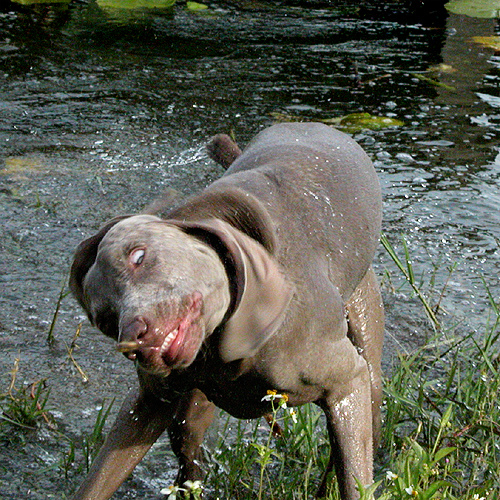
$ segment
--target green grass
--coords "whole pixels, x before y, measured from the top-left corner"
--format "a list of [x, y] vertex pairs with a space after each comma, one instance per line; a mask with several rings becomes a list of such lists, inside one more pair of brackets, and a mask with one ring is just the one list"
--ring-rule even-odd
[[7, 435], [6, 427], [11, 427], [28, 430], [35, 430], [38, 422], [44, 419], [49, 426], [52, 426], [45, 408], [49, 397], [49, 392], [45, 386], [45, 381], [41, 380], [28, 385], [18, 388], [16, 382], [19, 366], [19, 360], [17, 357], [10, 373], [10, 382], [6, 392], [0, 394], [0, 435]]
[[405, 498], [406, 489], [413, 488], [417, 499], [455, 499], [470, 500], [478, 498], [497, 499], [500, 491], [500, 424], [498, 354], [498, 332], [490, 331], [479, 341], [470, 336], [452, 341], [440, 338], [409, 354], [400, 356], [391, 378], [385, 381], [385, 416], [383, 446], [388, 456], [384, 464], [386, 471], [390, 471], [399, 477], [385, 482], [383, 492], [378, 498], [385, 500]]
[[[440, 306], [445, 293], [449, 276], [438, 288], [436, 281], [436, 264], [427, 283], [414, 269], [406, 241], [402, 241], [402, 257], [385, 238], [383, 244], [396, 267], [387, 273], [403, 279], [410, 294], [420, 301], [429, 321], [430, 339], [422, 332], [425, 344], [409, 352], [400, 352], [385, 380], [384, 391], [382, 442], [375, 464], [375, 483], [366, 489], [361, 488], [361, 499], [396, 500], [496, 500], [500, 497], [500, 311], [498, 298], [483, 280], [490, 307], [489, 319], [483, 333], [453, 330]], [[207, 476], [204, 486], [206, 499], [257, 500], [299, 500], [313, 498], [328, 460], [329, 448], [322, 412], [312, 404], [301, 407], [293, 414], [276, 399], [274, 418], [281, 428], [281, 436], [275, 436], [264, 420], [238, 421], [223, 414], [219, 423], [215, 446], [207, 454]], [[19, 366], [15, 364], [7, 391], [0, 395], [0, 436], [33, 431], [51, 423], [46, 410], [49, 394], [42, 382], [17, 389], [16, 376]], [[70, 444], [56, 468], [61, 476], [83, 475], [102, 440], [103, 427], [110, 411], [110, 405], [100, 410], [93, 430], [78, 443], [64, 438]], [[339, 500], [334, 479], [327, 500]], [[454, 265], [449, 267], [449, 275], [458, 271]], [[177, 495], [172, 491], [167, 498], [173, 500]], [[193, 490], [192, 498], [198, 498], [198, 490]]]
[[[498, 332], [490, 331], [479, 340], [469, 337], [455, 340], [438, 338], [408, 354], [401, 354], [391, 374], [385, 381], [384, 423], [381, 449], [375, 465], [375, 485], [364, 492], [363, 498], [376, 498], [380, 500], [480, 500], [498, 500], [500, 491], [500, 390]], [[231, 441], [223, 428], [207, 480], [208, 489], [218, 494], [213, 498], [260, 499], [260, 490], [265, 492], [262, 498], [286, 500], [311, 498], [319, 482], [327, 460], [329, 449], [320, 410], [311, 405], [297, 409], [298, 418], [295, 424], [285, 410], [278, 409], [277, 417], [282, 426], [284, 436], [267, 440], [271, 433], [259, 422], [245, 432], [237, 428], [235, 437]], [[334, 490], [328, 495], [328, 500], [339, 500], [338, 492]]]
[[[456, 264], [449, 266], [447, 277], [436, 294], [436, 265], [428, 283], [417, 277], [406, 241], [402, 238], [402, 257], [384, 237], [384, 246], [410, 290], [421, 303], [434, 333], [425, 344], [411, 352], [401, 352], [385, 380], [382, 441], [375, 465], [375, 483], [361, 492], [362, 499], [375, 498], [379, 500], [498, 500], [500, 496], [500, 347], [499, 342], [500, 308], [493, 293], [483, 280], [491, 308], [489, 325], [481, 336], [476, 331], [465, 334], [446, 330], [442, 319], [438, 316], [449, 278], [456, 269]], [[228, 417], [226, 426], [237, 426], [230, 432], [223, 427], [214, 454], [209, 461], [211, 465], [206, 485], [215, 498], [250, 499], [303, 499], [313, 497], [328, 459], [329, 449], [321, 411], [313, 406], [307, 405], [297, 410], [297, 422], [292, 421], [286, 409], [277, 408], [276, 417], [283, 427], [283, 436], [270, 440], [271, 432], [261, 422], [244, 427]], [[338, 491], [333, 487], [327, 499], [339, 500]]]

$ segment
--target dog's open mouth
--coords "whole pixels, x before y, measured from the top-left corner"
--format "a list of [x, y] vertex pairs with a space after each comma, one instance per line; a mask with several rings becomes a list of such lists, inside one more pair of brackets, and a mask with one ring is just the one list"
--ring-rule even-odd
[[195, 358], [203, 339], [204, 330], [201, 319], [202, 298], [195, 295], [189, 302], [187, 307], [183, 308], [184, 312], [177, 320], [159, 318], [147, 321], [147, 332], [135, 340], [123, 340], [117, 344], [117, 350], [123, 353], [130, 359], [138, 363], [147, 370], [152, 370], [156, 372], [169, 373], [171, 369], [188, 366]]
[[183, 349], [185, 342], [189, 343], [189, 334], [195, 334], [189, 330], [191, 330], [192, 324], [188, 317], [185, 317], [181, 322], [177, 328], [169, 333], [165, 338], [159, 350], [159, 354], [167, 366], [175, 364], [176, 359]]
[[163, 343], [160, 349], [160, 354], [162, 357], [167, 356], [171, 348], [174, 341], [175, 339], [176, 341], [179, 336], [179, 328], [178, 328], [168, 334]]

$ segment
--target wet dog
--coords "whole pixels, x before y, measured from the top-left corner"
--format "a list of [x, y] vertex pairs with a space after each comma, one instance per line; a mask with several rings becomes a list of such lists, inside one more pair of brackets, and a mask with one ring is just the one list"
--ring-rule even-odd
[[208, 147], [213, 157], [229, 169], [220, 179], [174, 208], [163, 219], [149, 213], [114, 219], [77, 248], [71, 272], [71, 289], [95, 326], [118, 342], [118, 348], [136, 364], [140, 388], [128, 396], [89, 474], [74, 499], [109, 499], [164, 430], [168, 430], [172, 446], [180, 464], [178, 483], [202, 478], [200, 446], [216, 405], [237, 418], [255, 418], [270, 412], [271, 404], [265, 397], [269, 389], [288, 394], [288, 406], [316, 402], [326, 414], [332, 454], [317, 496], [325, 495], [329, 472], [335, 468], [343, 500], [357, 499], [356, 480], [368, 485], [372, 480], [372, 462], [380, 425], [381, 381], [381, 355], [384, 326], [383, 304], [371, 265], [381, 228], [381, 192], [371, 160], [349, 136], [319, 123], [278, 124], [259, 133], [243, 152], [226, 136], [216, 136]]

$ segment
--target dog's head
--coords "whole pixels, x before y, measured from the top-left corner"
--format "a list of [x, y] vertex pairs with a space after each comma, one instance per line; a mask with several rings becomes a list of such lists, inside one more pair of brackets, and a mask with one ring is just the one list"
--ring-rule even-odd
[[177, 221], [164, 221], [152, 215], [139, 215], [111, 220], [95, 235], [81, 243], [76, 252], [71, 271], [70, 286], [73, 293], [88, 315], [91, 322], [107, 335], [118, 341], [118, 348], [148, 371], [166, 375], [173, 369], [188, 367], [193, 362], [206, 338], [220, 326], [220, 354], [225, 362], [253, 356], [281, 324], [291, 296], [291, 290], [271, 255], [256, 241], [225, 223], [214, 219], [193, 223]]

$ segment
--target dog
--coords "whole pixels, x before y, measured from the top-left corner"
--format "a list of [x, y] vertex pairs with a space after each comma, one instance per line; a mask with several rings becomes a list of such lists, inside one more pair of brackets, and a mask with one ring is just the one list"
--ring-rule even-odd
[[381, 189], [372, 163], [358, 144], [346, 134], [320, 123], [284, 123], [262, 130], [243, 151], [226, 135], [215, 136], [207, 149], [214, 159], [228, 168], [224, 175], [197, 194], [187, 198], [161, 218], [151, 213], [119, 217], [109, 222], [77, 248], [71, 270], [70, 288], [94, 326], [118, 342], [118, 349], [135, 362], [140, 388], [128, 395], [105, 442], [74, 500], [108, 500], [165, 429], [180, 465], [176, 483], [203, 479], [201, 443], [217, 406], [237, 418], [257, 418], [272, 411], [272, 403], [265, 397], [269, 389], [287, 395], [289, 407], [314, 402], [325, 412], [332, 453], [317, 495], [325, 496], [331, 470], [335, 469], [342, 500], [359, 499], [356, 481], [366, 486], [372, 482], [373, 454], [379, 439], [381, 394], [381, 358], [384, 329], [384, 310], [372, 262], [379, 238], [382, 215]]

